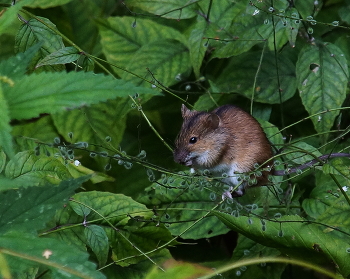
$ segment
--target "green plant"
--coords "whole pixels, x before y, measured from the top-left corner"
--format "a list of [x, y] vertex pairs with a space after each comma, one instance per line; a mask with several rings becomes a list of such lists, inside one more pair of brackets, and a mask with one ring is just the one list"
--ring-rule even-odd
[[[192, 278], [196, 277], [211, 278], [318, 278], [313, 271], [339, 278], [350, 277], [349, 183], [350, 179], [349, 144], [349, 86], [350, 32], [350, 1], [278, 0], [196, 1], [94, 0], [25, 0], [17, 2], [0, 1], [0, 147], [0, 278]], [[275, 155], [271, 161], [276, 171], [271, 177], [269, 186], [249, 189], [242, 198], [222, 200], [222, 193], [228, 188], [206, 172], [195, 175], [172, 161], [172, 145], [181, 124], [180, 103], [198, 110], [208, 110], [226, 103], [236, 104], [248, 111], [259, 120], [273, 146]], [[251, 174], [242, 174], [242, 179], [247, 181], [261, 172], [261, 165]], [[172, 258], [196, 263], [174, 262]]]

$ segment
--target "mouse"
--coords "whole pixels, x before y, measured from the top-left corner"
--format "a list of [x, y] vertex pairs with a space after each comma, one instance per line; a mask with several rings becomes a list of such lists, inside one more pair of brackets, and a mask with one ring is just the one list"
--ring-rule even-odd
[[[246, 181], [242, 182], [239, 178], [240, 174], [253, 171], [257, 165], [267, 168], [272, 162], [265, 163], [273, 156], [270, 142], [267, 138], [265, 133], [258, 121], [248, 113], [239, 107], [232, 105], [224, 105], [217, 108], [210, 112], [191, 110], [182, 104], [181, 111], [183, 122], [179, 133], [175, 141], [175, 148], [173, 154], [175, 162], [191, 168], [191, 172], [195, 172], [199, 170], [208, 170], [215, 177], [221, 177], [220, 180], [225, 184], [229, 185], [229, 190], [223, 194], [223, 198], [226, 197], [230, 198], [243, 196], [248, 185]], [[261, 176], [256, 178], [256, 183], [248, 187], [267, 185], [269, 171], [262, 171]], [[227, 176], [223, 177], [224, 172]]]

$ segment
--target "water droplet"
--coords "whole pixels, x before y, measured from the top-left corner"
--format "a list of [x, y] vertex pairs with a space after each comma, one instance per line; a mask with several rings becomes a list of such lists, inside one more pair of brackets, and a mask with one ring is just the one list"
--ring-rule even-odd
[[110, 136], [106, 136], [105, 141], [107, 142], [111, 142], [111, 137]]
[[112, 166], [111, 164], [106, 164], [108, 165], [105, 165], [104, 169], [107, 171], [111, 170]]
[[157, 85], [153, 84], [152, 83], [151, 88], [156, 88], [156, 86]]
[[69, 132], [68, 135], [68, 136], [71, 140], [73, 137], [73, 132]]
[[136, 19], [132, 24], [132, 26], [131, 24], [132, 28], [135, 28], [137, 25]]
[[260, 11], [257, 9], [255, 9], [252, 15], [254, 16], [258, 14], [259, 14]]
[[309, 21], [311, 25], [316, 25], [317, 23], [317, 21], [315, 20], [311, 20]]
[[241, 271], [239, 270], [237, 270], [235, 274], [237, 275], [235, 276], [241, 276]]
[[211, 192], [209, 196], [210, 200], [215, 201], [216, 199], [216, 194], [213, 192]]
[[308, 16], [307, 15], [306, 20], [311, 21], [309, 20], [313, 20], [313, 16]]
[[282, 163], [278, 160], [276, 160], [275, 162], [274, 160], [274, 165], [277, 166], [278, 166]]
[[350, 253], [350, 248], [347, 248], [346, 251], [348, 253]]
[[88, 155], [93, 158], [96, 157], [97, 154], [93, 152], [92, 152]]
[[298, 19], [299, 18], [297, 13], [295, 12], [294, 11], [291, 15], [292, 18], [294, 19]]
[[249, 255], [250, 254], [250, 250], [246, 249], [243, 251], [243, 252], [245, 256]]
[[333, 21], [332, 24], [334, 26], [339, 26], [339, 21]]
[[282, 230], [281, 229], [278, 233], [279, 238], [280, 237], [283, 237], [284, 234]]
[[175, 80], [180, 81], [182, 80], [181, 74], [180, 73], [175, 76]]
[[274, 213], [274, 218], [276, 218], [277, 219], [282, 217], [282, 214], [280, 213], [276, 213], [275, 215]]
[[309, 27], [307, 30], [308, 34], [313, 34], [313, 28]]
[[265, 25], [268, 25], [270, 23], [269, 19], [265, 19], [264, 22]]
[[55, 145], [56, 144], [60, 144], [60, 138], [59, 137], [55, 137], [54, 140]]
[[274, 12], [274, 8], [273, 7], [269, 7], [268, 10], [270, 12]]
[[187, 91], [191, 90], [191, 86], [190, 85], [186, 85], [185, 90]]
[[303, 86], [306, 86], [308, 81], [308, 79], [305, 79], [302, 83]]
[[300, 20], [295, 20], [294, 23], [296, 24], [300, 24]]
[[264, 224], [262, 227], [262, 231], [266, 231], [266, 226]]
[[247, 267], [246, 266], [242, 266], [241, 265], [240, 270], [245, 271], [247, 270]]
[[249, 218], [248, 220], [248, 224], [251, 224], [249, 225], [253, 224], [253, 220]]

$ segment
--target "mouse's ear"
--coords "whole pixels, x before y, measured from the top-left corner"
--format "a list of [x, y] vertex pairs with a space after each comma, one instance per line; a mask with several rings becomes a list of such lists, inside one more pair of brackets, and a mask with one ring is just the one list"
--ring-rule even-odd
[[214, 129], [218, 128], [220, 121], [220, 119], [218, 115], [214, 113], [210, 113], [207, 117], [205, 124], [207, 128]]
[[185, 120], [185, 118], [189, 118], [196, 114], [198, 112], [194, 110], [192, 110], [192, 111], [187, 108], [184, 104], [182, 104], [181, 109], [182, 116]]

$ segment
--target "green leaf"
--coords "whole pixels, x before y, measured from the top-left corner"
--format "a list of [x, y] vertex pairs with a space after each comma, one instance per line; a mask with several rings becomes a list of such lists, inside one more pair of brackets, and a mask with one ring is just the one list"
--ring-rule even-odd
[[153, 214], [146, 208], [146, 206], [135, 201], [128, 197], [121, 194], [115, 194], [106, 192], [90, 191], [92, 192], [80, 193], [74, 195], [72, 201], [69, 203], [78, 203], [87, 208], [93, 209], [86, 219], [90, 220], [101, 219], [102, 216], [112, 222], [115, 226], [124, 225], [128, 222], [130, 216], [136, 216], [149, 217]]
[[45, 9], [49, 8], [63, 5], [73, 0], [29, 0], [29, 1], [27, 0], [25, 4], [26, 7], [35, 8], [40, 8]]
[[[181, 234], [181, 238], [188, 239], [197, 239], [211, 237], [222, 234], [227, 233], [227, 228], [221, 225], [219, 221], [214, 217], [203, 218], [200, 222], [193, 226], [194, 222], [202, 217], [215, 206], [215, 202], [210, 199], [210, 191], [215, 192], [215, 189], [207, 190], [199, 190], [196, 184], [196, 180], [191, 181], [193, 186], [190, 191], [187, 186], [182, 186], [191, 183], [180, 178], [175, 179], [170, 177], [166, 182], [162, 179], [152, 185], [141, 194], [138, 200], [150, 207], [161, 209], [158, 214], [161, 221], [170, 224], [168, 228], [172, 235], [177, 235]], [[158, 186], [168, 182], [172, 189], [167, 191]], [[197, 180], [204, 187], [205, 183], [205, 179], [201, 180]], [[224, 189], [220, 188], [217, 195], [221, 195]], [[210, 184], [206, 189], [212, 188]], [[182, 234], [185, 230], [187, 231], [183, 234]]]
[[303, 19], [307, 18], [308, 16], [312, 16], [316, 17], [316, 16], [321, 9], [322, 7], [323, 1], [318, 1], [316, 6], [314, 0], [306, 0], [302, 1], [296, 1], [295, 6], [298, 11]]
[[[166, 86], [174, 85], [189, 75], [191, 68], [189, 53], [187, 48], [180, 42], [172, 40], [164, 40], [148, 44], [140, 48], [133, 56], [126, 68], [129, 71], [142, 77], [145, 77], [149, 80], [153, 80], [153, 76], [162, 84]], [[139, 78], [126, 72], [121, 76], [126, 80], [131, 81], [139, 85], [145, 82]], [[150, 84], [147, 83], [144, 85], [150, 87]], [[152, 74], [152, 77], [148, 72], [149, 70]]]
[[[35, 232], [45, 227], [45, 223], [52, 218], [56, 210], [62, 207], [68, 200], [68, 199], [80, 185], [88, 179], [88, 177], [83, 177], [78, 179], [62, 181], [57, 187], [46, 183], [46, 186], [36, 187], [21, 188], [17, 190], [9, 190], [0, 192], [0, 232], [4, 233], [4, 232], [12, 230], [31, 232]], [[31, 186], [28, 182], [27, 186]]]
[[238, 217], [216, 211], [212, 213], [218, 217], [221, 221], [231, 229], [259, 243], [269, 247], [274, 247], [278, 249], [292, 257], [302, 258], [306, 261], [312, 261], [312, 259], [323, 260], [327, 259], [328, 263], [334, 262], [339, 272], [345, 277], [350, 276], [350, 264], [348, 260], [348, 254], [347, 250], [349, 244], [336, 237], [332, 234], [323, 232], [318, 226], [310, 223], [305, 224], [306, 220], [298, 216], [282, 216], [277, 222], [253, 217], [242, 216]]
[[[324, 172], [316, 171], [316, 180], [315, 184], [316, 186], [311, 192], [308, 198], [304, 199], [302, 204], [303, 208], [307, 214], [311, 217], [316, 219], [325, 212], [327, 208], [338, 202], [340, 195], [337, 184], [334, 181], [330, 176], [323, 173]], [[341, 185], [348, 185], [349, 182], [344, 178], [338, 175], [334, 175]]]
[[[34, 18], [24, 22], [21, 26], [16, 36], [15, 47], [15, 52], [23, 52], [32, 46], [41, 43], [41, 47], [39, 51], [35, 56], [32, 61], [32, 68], [34, 68], [38, 61], [45, 57], [49, 54], [58, 50], [64, 48], [64, 44], [60, 35], [56, 34], [56, 26], [49, 20], [38, 16], [38, 20]], [[55, 66], [49, 66], [41, 68], [41, 70], [56, 71], [60, 71], [65, 69], [62, 65], [57, 65]]]
[[218, 46], [214, 52], [212, 58], [225, 58], [238, 55], [246, 52], [255, 45], [267, 40], [272, 33], [273, 29], [272, 22], [267, 18], [265, 13], [260, 12], [256, 15], [256, 8], [248, 3], [248, 1], [240, 1], [235, 4], [230, 14], [232, 21], [228, 27], [222, 26], [224, 30], [228, 31], [219, 37], [222, 38], [226, 41], [222, 46]]
[[139, 8], [145, 11], [162, 17], [174, 19], [185, 19], [193, 17], [197, 15], [197, 11], [198, 7], [196, 3], [199, 2], [198, 0], [192, 1], [189, 4], [181, 0], [164, 0], [160, 1], [138, 0], [127, 0], [126, 5], [130, 8]]
[[16, 21], [18, 20], [17, 15], [22, 7], [25, 5], [25, 2], [21, 1], [20, 2], [16, 2], [16, 5], [13, 5], [6, 10], [1, 16], [0, 35], [1, 35], [7, 32], [9, 27]]
[[0, 61], [0, 75], [2, 76], [6, 76], [9, 78], [13, 79], [22, 77], [27, 71], [28, 69], [29, 64], [42, 45], [43, 44], [39, 43], [29, 48], [23, 53], [22, 52], [18, 53], [14, 56], [12, 56], [6, 60], [4, 60]]
[[5, 168], [6, 164], [6, 156], [5, 152], [1, 149], [0, 150], [0, 173], [2, 173]]
[[145, 88], [137, 87], [129, 83], [122, 80], [117, 80], [111, 77], [100, 74], [77, 72], [42, 73], [25, 76], [15, 83], [13, 87], [7, 89], [4, 93], [8, 103], [11, 119], [26, 119], [35, 117], [42, 113], [53, 113], [72, 108], [88, 105], [117, 97], [126, 97], [137, 93], [141, 95], [146, 94], [155, 95], [159, 95], [160, 93], [150, 88]]
[[88, 261], [89, 255], [88, 253], [72, 248], [74, 247], [58, 240], [49, 238], [41, 238], [35, 237], [23, 232], [21, 233], [13, 233], [0, 236], [1, 251], [9, 262], [10, 263], [11, 273], [21, 276], [30, 268], [42, 266], [51, 271], [50, 274], [53, 278], [71, 278], [102, 279], [106, 277], [96, 270], [96, 265], [93, 263]]
[[16, 154], [8, 163], [5, 170], [5, 176], [12, 179], [16, 182], [18, 186], [37, 186], [44, 185], [48, 183], [53, 184], [59, 184], [61, 181], [72, 178], [69, 172], [60, 159], [43, 155], [36, 156], [34, 151], [24, 151]]
[[97, 225], [90, 225], [85, 227], [84, 232], [87, 242], [87, 243], [92, 250], [96, 256], [101, 267], [105, 265], [107, 259], [109, 248], [108, 238], [106, 233], [103, 228]]
[[190, 53], [191, 63], [194, 70], [194, 72], [197, 78], [201, 77], [200, 76], [200, 70], [202, 63], [208, 44], [209, 43], [202, 39], [204, 38], [206, 32], [206, 28], [208, 28], [208, 24], [206, 20], [203, 19], [205, 18], [199, 17], [199, 18], [195, 26], [196, 27], [192, 29], [189, 39], [189, 44], [188, 42]]
[[[287, 57], [282, 54], [278, 55], [278, 66], [276, 64], [275, 54], [271, 52], [262, 53], [260, 52], [243, 54], [230, 60], [229, 64], [223, 70], [226, 74], [219, 77], [215, 82], [218, 85], [222, 92], [238, 92], [249, 98], [253, 98], [254, 101], [259, 102], [273, 104], [283, 102], [289, 99], [295, 94], [296, 88], [296, 81], [293, 64]], [[263, 55], [262, 64], [261, 62], [260, 68], [258, 68], [261, 55]], [[255, 78], [256, 80], [255, 88], [253, 88]], [[277, 77], [276, 66], [279, 70]], [[282, 95], [280, 100], [279, 91]]]
[[[122, 68], [125, 68], [133, 58], [135, 54], [141, 47], [150, 43], [156, 42], [167, 39], [174, 39], [185, 43], [186, 41], [185, 37], [178, 31], [168, 26], [162, 25], [148, 19], [137, 18], [136, 27], [132, 27], [135, 20], [135, 17], [110, 17], [107, 22], [99, 22], [101, 41], [103, 52], [109, 62]], [[124, 74], [124, 70], [113, 67], [114, 71], [120, 75]], [[145, 72], [145, 67], [142, 71]]]
[[[109, 100], [104, 103], [97, 104], [87, 108], [78, 109], [69, 111], [65, 111], [52, 115], [57, 130], [65, 137], [66, 141], [71, 141], [68, 137], [68, 133], [74, 131], [74, 140], [79, 141], [83, 141], [91, 143], [104, 142], [105, 136], [110, 136], [112, 140], [111, 140], [110, 144], [114, 146], [118, 146], [122, 139], [126, 124], [126, 115], [132, 108], [131, 106], [132, 102], [128, 96], [124, 98], [118, 98], [115, 100]], [[146, 96], [140, 95], [140, 99], [145, 99]], [[86, 124], [88, 120], [89, 125]], [[130, 92], [131, 95], [134, 92]]]
[[333, 174], [340, 175], [349, 180], [350, 180], [350, 173], [349, 162], [349, 158], [335, 158], [328, 163], [324, 165], [322, 169], [325, 174]]
[[[8, 156], [13, 157], [14, 155], [13, 145], [12, 138], [11, 133], [10, 135], [12, 129], [10, 125], [10, 115], [9, 108], [7, 102], [8, 101], [4, 98], [3, 89], [2, 83], [0, 81], [0, 109], [1, 113], [0, 122], [0, 148], [2, 148]], [[1, 76], [0, 79], [1, 81]]]
[[285, 19], [287, 25], [285, 31], [288, 37], [289, 42], [291, 47], [295, 47], [295, 43], [297, 35], [299, 31], [299, 28], [301, 24], [301, 22], [299, 18], [299, 14], [297, 9], [293, 8], [291, 8], [287, 10], [286, 15], [287, 16]]
[[[317, 158], [323, 154], [316, 148], [304, 142], [299, 141], [297, 142], [287, 146], [288, 147], [284, 149], [284, 153], [286, 153], [286, 158], [294, 163], [298, 165], [301, 165], [315, 159], [315, 155]], [[314, 155], [314, 156], [307, 154], [309, 153]]]
[[296, 67], [298, 89], [304, 106], [310, 115], [326, 112], [313, 117], [311, 119], [317, 132], [321, 133], [329, 131], [333, 124], [335, 119], [340, 111], [333, 111], [327, 112], [327, 110], [336, 109], [341, 107], [345, 99], [348, 79], [348, 69], [347, 62], [342, 51], [335, 45], [328, 43], [318, 43], [320, 44], [307, 45], [300, 51]]
[[51, 53], [41, 60], [39, 62], [36, 66], [36, 68], [46, 65], [64, 64], [73, 62], [74, 61], [78, 60], [81, 55], [78, 50], [74, 47], [65, 47], [55, 52]]

